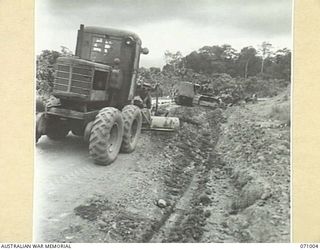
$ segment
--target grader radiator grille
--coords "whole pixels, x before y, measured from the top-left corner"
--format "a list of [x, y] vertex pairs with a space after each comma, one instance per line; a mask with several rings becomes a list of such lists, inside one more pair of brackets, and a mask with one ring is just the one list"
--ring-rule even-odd
[[89, 97], [90, 93], [90, 87], [92, 83], [93, 74], [93, 70], [89, 66], [85, 65], [68, 65], [58, 64], [56, 68], [56, 72], [53, 90], [60, 92], [68, 92], [85, 95], [85, 97]]

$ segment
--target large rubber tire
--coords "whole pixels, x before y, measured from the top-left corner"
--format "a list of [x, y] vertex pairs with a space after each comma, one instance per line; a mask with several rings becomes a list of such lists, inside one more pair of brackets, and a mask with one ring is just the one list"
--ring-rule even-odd
[[142, 115], [140, 110], [137, 106], [133, 105], [128, 105], [124, 107], [122, 111], [122, 115], [124, 123], [124, 130], [122, 143], [121, 148], [121, 152], [128, 153], [129, 153], [135, 150], [139, 136], [140, 136], [142, 124]]
[[69, 133], [69, 129], [66, 123], [58, 118], [51, 117], [47, 119], [46, 124], [46, 134], [50, 139], [55, 140], [61, 140], [65, 138], [68, 134]]
[[85, 143], [89, 143], [90, 139], [90, 136], [94, 121], [92, 121], [87, 124], [86, 125], [84, 131], [83, 140], [84, 138]]
[[122, 141], [123, 133], [123, 122], [121, 112], [117, 109], [112, 107], [108, 107], [101, 110], [96, 117], [91, 131], [89, 143], [89, 152], [95, 163], [99, 165], [107, 165], [111, 163], [116, 159], [120, 149]]

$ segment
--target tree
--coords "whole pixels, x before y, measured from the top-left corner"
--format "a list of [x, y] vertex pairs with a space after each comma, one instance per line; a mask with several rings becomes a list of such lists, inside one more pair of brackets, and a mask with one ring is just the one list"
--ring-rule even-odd
[[197, 51], [194, 51], [185, 57], [186, 61], [186, 67], [193, 70], [194, 71], [198, 73], [202, 70], [203, 70], [203, 66], [202, 65], [204, 61], [204, 58], [202, 58], [202, 54], [201, 56]]
[[261, 61], [261, 69], [260, 73], [263, 74], [264, 72], [264, 65], [266, 58], [270, 57], [272, 54], [272, 44], [264, 41], [260, 46], [260, 49], [258, 51], [261, 56], [262, 60]]
[[72, 56], [73, 56], [73, 55], [72, 51], [68, 48], [64, 46], [60, 46], [61, 48], [61, 52], [62, 56], [70, 56], [68, 57]]
[[272, 74], [273, 78], [284, 79], [290, 81], [291, 75], [291, 52], [289, 49], [285, 48], [283, 49], [278, 50], [275, 52], [275, 56], [273, 60], [273, 64], [271, 69], [270, 70]]
[[43, 50], [40, 55], [37, 55], [36, 64], [36, 88], [37, 92], [41, 95], [45, 95], [50, 93], [52, 90], [54, 79], [54, 71], [55, 73], [54, 65], [56, 62], [58, 57], [63, 56], [73, 56], [72, 52], [66, 47], [62, 46], [61, 45], [61, 50], [60, 52], [52, 50]]
[[263, 42], [258, 49], [251, 46], [244, 47], [239, 53], [228, 44], [208, 46], [204, 46], [197, 50], [192, 52], [183, 58], [182, 54], [179, 51], [175, 53], [166, 51], [165, 55], [167, 64], [163, 67], [163, 71], [178, 76], [183, 79], [186, 78], [191, 78], [187, 74], [188, 70], [202, 75], [211, 76], [215, 74], [227, 74], [233, 77], [244, 77], [246, 80], [248, 77], [255, 76], [261, 77], [264, 79], [272, 79], [276, 78], [290, 80], [291, 67], [291, 52], [287, 49], [279, 50], [274, 52], [271, 43]]
[[173, 66], [173, 70], [176, 71], [181, 64], [182, 63], [182, 59], [183, 57], [181, 52], [179, 51], [178, 51], [174, 53], [167, 50], [166, 52], [165, 50], [165, 58], [166, 64]]
[[248, 76], [248, 69], [250, 61], [254, 61], [255, 58], [257, 53], [256, 49], [251, 46], [250, 46], [242, 49], [239, 56], [239, 64], [243, 66], [244, 66], [244, 78], [246, 79]]
[[238, 54], [235, 49], [230, 46], [232, 45], [225, 44], [223, 46], [222, 44], [223, 52], [221, 56], [221, 58], [227, 61], [229, 61], [236, 60], [238, 56]]
[[227, 73], [235, 76], [235, 62], [238, 56], [235, 49], [234, 49], [229, 45], [225, 44], [221, 46], [217, 45], [209, 46], [204, 46], [197, 51], [194, 51], [185, 57], [186, 63], [185, 62], [186, 67], [191, 69], [198, 73], [203, 72], [207, 74], [222, 73]]
[[231, 45], [225, 44], [221, 46], [224, 48], [224, 53], [223, 51], [222, 57], [224, 61], [225, 67], [225, 71], [220, 73], [224, 73], [229, 74], [229, 75], [234, 77], [237, 76], [237, 69], [236, 61], [237, 61], [239, 57], [239, 53], [233, 48], [232, 49]]

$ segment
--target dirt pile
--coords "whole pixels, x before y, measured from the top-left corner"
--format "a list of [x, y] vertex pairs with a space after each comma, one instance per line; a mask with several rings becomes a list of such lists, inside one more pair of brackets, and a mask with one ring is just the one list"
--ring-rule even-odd
[[214, 159], [213, 150], [218, 140], [220, 128], [220, 122], [223, 121], [222, 112], [220, 109], [212, 110], [201, 107], [179, 107], [169, 110], [169, 116], [179, 117], [181, 124], [181, 128], [175, 139], [164, 150], [164, 154], [172, 159], [172, 163], [169, 170], [166, 174], [165, 182], [167, 194], [167, 198], [172, 205], [166, 219], [152, 237], [151, 242], [198, 242], [202, 238], [206, 218], [209, 212], [204, 209], [212, 202], [206, 192], [206, 183], [209, 180], [208, 175], [212, 168]]
[[[226, 212], [218, 214], [209, 218], [211, 225], [206, 229], [210, 230], [206, 235], [204, 241], [217, 242], [290, 242], [290, 129], [285, 126], [279, 126], [279, 120], [269, 120], [267, 116], [262, 114], [268, 114], [273, 104], [258, 104], [247, 106], [246, 108], [234, 107], [227, 110], [228, 116], [228, 123], [223, 126], [217, 150], [221, 157], [222, 166], [221, 170], [230, 178], [229, 197], [223, 196], [226, 201], [224, 207]], [[217, 208], [211, 207], [212, 211]]]

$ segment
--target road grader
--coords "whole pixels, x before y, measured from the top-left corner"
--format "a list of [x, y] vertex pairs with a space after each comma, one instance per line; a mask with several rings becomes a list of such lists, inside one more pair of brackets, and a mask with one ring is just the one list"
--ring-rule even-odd
[[[119, 152], [130, 153], [136, 148], [142, 125], [142, 116], [140, 108], [132, 103], [136, 93], [140, 54], [148, 54], [148, 48], [142, 48], [140, 38], [132, 32], [107, 28], [85, 26], [81, 24], [78, 32], [75, 56], [69, 57], [59, 57], [55, 66], [55, 78], [53, 86], [52, 96], [46, 104], [44, 112], [36, 113], [36, 143], [43, 134], [53, 140], [57, 140], [65, 138], [71, 130], [74, 135], [82, 136], [89, 145], [89, 152], [95, 163], [101, 165], [108, 165], [116, 159]], [[158, 125], [163, 124], [165, 130], [177, 125], [176, 119], [171, 120], [167, 117], [163, 117], [164, 121], [159, 118], [155, 119], [157, 124], [150, 124], [150, 127], [162, 127]]]

